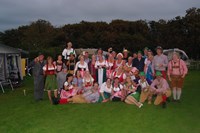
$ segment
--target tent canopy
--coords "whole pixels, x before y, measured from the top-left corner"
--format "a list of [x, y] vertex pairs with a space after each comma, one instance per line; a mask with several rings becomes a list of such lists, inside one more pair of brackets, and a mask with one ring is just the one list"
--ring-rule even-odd
[[9, 78], [13, 77], [13, 79], [23, 79], [21, 71], [21, 51], [19, 49], [8, 46], [5, 45], [0, 43], [0, 80], [3, 81]]
[[20, 55], [20, 50], [17, 49], [9, 46], [3, 45], [5, 44], [0, 43], [0, 54], [14, 54], [19, 53]]

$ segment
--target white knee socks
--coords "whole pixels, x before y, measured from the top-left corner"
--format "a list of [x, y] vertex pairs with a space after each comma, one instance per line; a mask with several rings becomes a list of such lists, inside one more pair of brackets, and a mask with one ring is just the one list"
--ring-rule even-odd
[[177, 100], [177, 92], [176, 88], [173, 88], [173, 99], [176, 100]]
[[177, 91], [177, 100], [180, 100], [181, 95], [182, 91], [181, 88], [178, 88]]

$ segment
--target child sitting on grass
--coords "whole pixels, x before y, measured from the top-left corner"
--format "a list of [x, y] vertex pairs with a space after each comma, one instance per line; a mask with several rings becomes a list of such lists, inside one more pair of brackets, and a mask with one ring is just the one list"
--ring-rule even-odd
[[60, 99], [59, 103], [61, 104], [65, 104], [68, 103], [68, 99], [71, 98], [76, 95], [77, 91], [77, 88], [76, 90], [72, 84], [73, 76], [72, 74], [68, 74], [67, 77], [66, 82], [64, 84], [64, 89], [62, 89], [60, 95]]

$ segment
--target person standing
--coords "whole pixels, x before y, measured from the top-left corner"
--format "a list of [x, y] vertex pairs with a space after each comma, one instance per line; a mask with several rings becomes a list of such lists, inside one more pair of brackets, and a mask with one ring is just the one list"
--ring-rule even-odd
[[45, 91], [46, 89], [48, 93], [48, 97], [51, 104], [53, 104], [54, 100], [53, 102], [52, 97], [51, 95], [52, 91], [54, 92], [54, 98], [58, 99], [57, 98], [57, 91], [58, 87], [56, 77], [56, 72], [57, 68], [53, 63], [53, 58], [49, 56], [47, 59], [47, 62], [45, 66], [43, 66], [43, 72], [46, 77], [45, 86]]
[[168, 76], [170, 83], [171, 81], [171, 85], [173, 92], [173, 101], [177, 101], [180, 102], [180, 99], [182, 91], [185, 75], [187, 74], [188, 70], [188, 69], [184, 61], [181, 59], [180, 58], [179, 54], [175, 52], [174, 54], [173, 52], [173, 56], [172, 59], [168, 64]]
[[116, 57], [118, 58], [115, 60], [114, 66], [114, 70], [118, 69], [118, 67], [123, 66], [125, 65], [125, 61], [123, 59], [123, 54], [122, 53], [118, 53]]
[[124, 49], [123, 52], [123, 59], [126, 63], [128, 60], [128, 58], [129, 54], [128, 56], [129, 51], [126, 49]]
[[104, 56], [99, 56], [98, 58], [100, 59], [96, 61], [95, 66], [97, 78], [98, 84], [101, 86], [103, 82], [107, 81], [106, 80], [106, 69], [107, 65], [106, 67], [106, 62], [103, 57]]
[[89, 58], [89, 53], [87, 51], [83, 51], [84, 60], [89, 66], [89, 62], [92, 60]]
[[60, 92], [63, 88], [63, 86], [66, 80], [67, 72], [67, 68], [65, 67], [63, 67], [62, 71], [58, 73], [57, 74], [56, 79], [57, 77], [58, 89], [59, 94]]
[[167, 73], [166, 75], [166, 69], [168, 65], [168, 60], [167, 56], [163, 54], [163, 48], [160, 46], [159, 45], [156, 49], [157, 54], [158, 55], [154, 56], [154, 58], [152, 62], [153, 69], [156, 71], [160, 71], [162, 74], [163, 78], [167, 79], [166, 78]]
[[133, 59], [133, 63], [132, 66], [135, 67], [140, 71], [144, 71], [144, 66], [145, 66], [144, 62], [145, 60], [142, 56], [142, 52], [140, 51], [138, 51], [137, 58]]
[[148, 56], [145, 60], [145, 64], [144, 71], [146, 75], [146, 78], [152, 82], [154, 78], [154, 73], [155, 73], [152, 65], [153, 57], [154, 59], [153, 55], [148, 55]]
[[146, 59], [148, 57], [148, 53], [149, 49], [150, 48], [146, 47], [143, 49], [144, 54], [143, 57], [144, 58]]
[[96, 68], [95, 70], [96, 56], [94, 55], [93, 54], [90, 62], [89, 61], [88, 67], [91, 74], [94, 80], [94, 82], [97, 82], [96, 77]]
[[65, 61], [69, 60], [70, 54], [71, 53], [73, 53], [75, 56], [76, 58], [76, 53], [74, 49], [72, 47], [72, 43], [70, 42], [68, 42], [65, 49], [63, 50], [62, 55], [63, 57], [64, 55], [64, 59]]
[[57, 57], [57, 61], [54, 61], [54, 65], [57, 67], [56, 71], [57, 73], [61, 72], [64, 66], [64, 64], [62, 60], [62, 55], [58, 55]]
[[34, 85], [34, 98], [36, 101], [43, 100], [44, 88], [44, 81], [43, 68], [42, 70], [43, 66], [47, 63], [46, 62], [44, 59], [44, 55], [41, 53], [40, 52], [39, 56], [34, 59], [35, 60], [31, 62], [29, 66], [29, 67], [33, 67], [33, 71]]
[[69, 59], [66, 63], [67, 69], [68, 69], [68, 73], [74, 74], [74, 71], [76, 63], [75, 55], [71, 52], [70, 55]]
[[109, 54], [107, 59], [106, 62], [106, 69], [107, 67], [106, 72], [106, 77], [111, 79], [112, 78], [112, 74], [114, 69], [113, 70], [114, 63], [114, 59], [112, 55], [113, 54]]
[[76, 71], [80, 71], [81, 77], [83, 78], [86, 71], [89, 71], [88, 66], [88, 65], [84, 60], [84, 56], [82, 55], [80, 55], [79, 58], [80, 61], [77, 62], [75, 66], [74, 73], [75, 76], [76, 72]]

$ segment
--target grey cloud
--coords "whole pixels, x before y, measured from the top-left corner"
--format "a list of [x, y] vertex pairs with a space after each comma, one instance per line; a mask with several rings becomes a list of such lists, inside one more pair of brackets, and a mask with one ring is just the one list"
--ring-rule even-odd
[[152, 20], [165, 19], [171, 19], [177, 16], [181, 16], [185, 14], [185, 10], [192, 7], [200, 7], [200, 2], [197, 0], [152, 0], [33, 0], [0, 0], [0, 31], [12, 28], [17, 28], [17, 26], [28, 24], [32, 21], [36, 21], [38, 19], [44, 19], [50, 21], [54, 25], [58, 26], [63, 25], [69, 23], [78, 23], [82, 20], [89, 21], [105, 21], [109, 22], [113, 19], [137, 20], [140, 19]]

